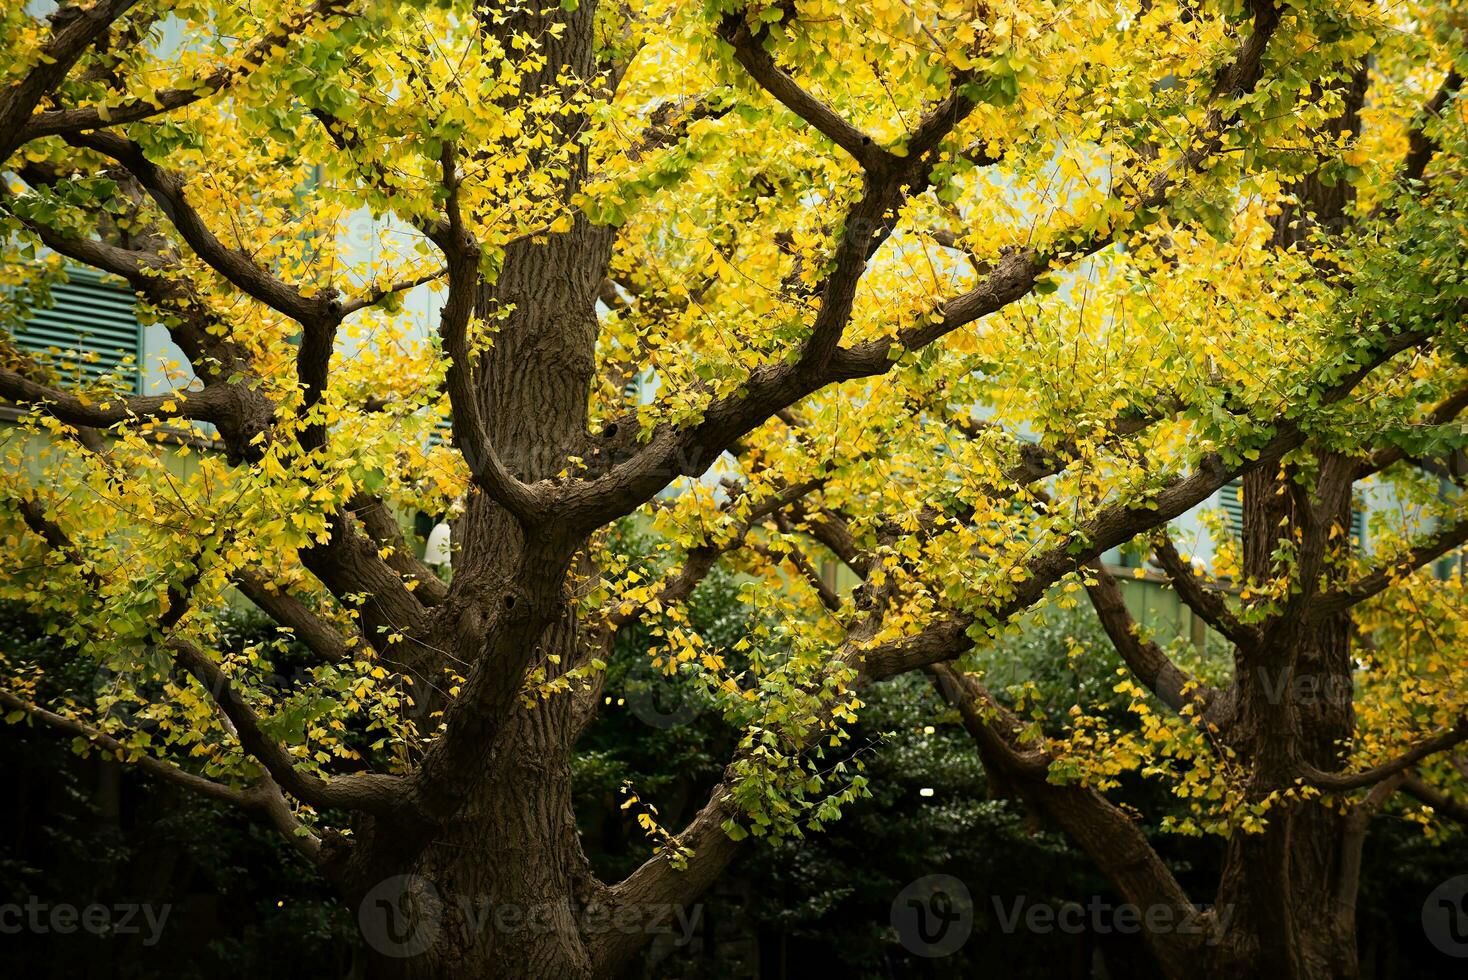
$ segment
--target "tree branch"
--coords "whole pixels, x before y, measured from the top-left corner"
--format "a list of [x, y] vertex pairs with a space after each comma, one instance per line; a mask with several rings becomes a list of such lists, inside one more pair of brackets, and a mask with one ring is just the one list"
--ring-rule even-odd
[[1178, 597], [1205, 622], [1240, 648], [1249, 649], [1260, 637], [1256, 628], [1241, 623], [1231, 612], [1223, 595], [1202, 582], [1193, 564], [1182, 557], [1164, 526], [1154, 535], [1153, 553], [1168, 576]]
[[386, 286], [373, 289], [343, 303], [341, 316], [344, 318], [363, 309], [377, 305], [392, 296], [444, 278], [448, 272], [446, 267]]
[[[943, 664], [928, 669], [942, 698], [958, 710], [964, 726], [975, 742], [991, 780], [991, 790], [1008, 791], [1053, 820], [1086, 853], [1129, 903], [1146, 908], [1170, 908], [1180, 915], [1195, 910], [1190, 899], [1132, 818], [1093, 789], [1080, 785], [1051, 783], [1047, 780], [1048, 758], [1041, 749], [1021, 749], [1012, 742], [1020, 722], [992, 698], [977, 681]], [[1172, 931], [1146, 930], [1144, 938], [1168, 975], [1184, 976], [1192, 959], [1192, 947], [1202, 939]]]
[[448, 294], [440, 318], [440, 335], [449, 363], [445, 379], [451, 405], [453, 441], [463, 456], [477, 484], [526, 528], [544, 520], [546, 509], [541, 495], [511, 474], [500, 459], [481, 418], [467, 333], [478, 299], [480, 251], [477, 243], [465, 227], [460, 210], [456, 151], [452, 143], [445, 143], [441, 160], [441, 179], [447, 193], [445, 224], [429, 233], [447, 259]]
[[84, 739], [100, 747], [114, 758], [162, 780], [214, 800], [236, 806], [270, 823], [303, 855], [313, 861], [319, 852], [320, 842], [314, 835], [301, 832], [305, 829], [280, 796], [279, 788], [267, 777], [255, 786], [242, 790], [184, 770], [165, 760], [130, 749], [118, 739], [78, 720], [45, 709], [0, 688], [0, 706], [10, 711], [22, 711], [29, 717], [65, 733]]
[[[1103, 552], [1188, 511], [1216, 492], [1223, 484], [1258, 466], [1273, 465], [1286, 453], [1304, 444], [1305, 435], [1298, 424], [1288, 418], [1276, 419], [1276, 435], [1259, 447], [1257, 459], [1229, 467], [1218, 453], [1205, 454], [1190, 474], [1173, 479], [1146, 502], [1117, 502], [1104, 508], [1066, 539], [1037, 555], [1027, 565], [1027, 577], [1017, 584], [1013, 595], [996, 607], [977, 613], [960, 613], [940, 618], [916, 634], [887, 642], [862, 652], [864, 676], [874, 680], [956, 657], [975, 645], [966, 632], [978, 623], [988, 626], [1001, 623], [1038, 601], [1049, 587]], [[1332, 404], [1347, 396], [1374, 369], [1424, 339], [1419, 334], [1392, 335], [1360, 365], [1349, 370], [1321, 395], [1321, 404]]]
[[76, 547], [74, 543], [61, 527], [47, 516], [41, 504], [36, 499], [26, 499], [19, 502], [17, 508], [25, 524], [31, 531], [44, 540], [51, 550], [61, 555], [76, 567], [87, 584], [95, 589], [102, 584], [101, 576], [92, 568], [92, 564]]
[[[269, 430], [275, 418], [276, 405], [253, 381], [257, 376], [249, 351], [234, 340], [230, 325], [217, 315], [186, 277], [169, 277], [167, 271], [178, 268], [179, 258], [170, 247], [166, 252], [163, 236], [149, 227], [133, 230], [128, 241], [152, 240], [158, 242], [157, 250], [144, 250], [91, 239], [72, 238], [36, 221], [21, 220], [46, 246], [67, 257], [121, 277], [153, 304], [174, 314], [163, 319], [172, 340], [181, 348], [198, 378], [222, 403], [207, 421], [215, 424], [232, 462], [257, 458], [265, 449], [254, 437]], [[32, 163], [20, 167], [20, 173], [34, 188], [59, 183], [60, 175]], [[126, 196], [139, 203], [146, 193], [130, 178], [124, 181]], [[0, 190], [0, 203], [9, 203]]]
[[[978, 285], [943, 305], [938, 322], [917, 323], [891, 335], [842, 348], [831, 343], [844, 327], [856, 279], [865, 263], [860, 252], [844, 243], [838, 250], [837, 270], [828, 282], [829, 314], [823, 301], [816, 328], [797, 362], [766, 364], [754, 369], [739, 392], [716, 400], [705, 409], [701, 421], [688, 427], [661, 425], [641, 449], [594, 480], [570, 480], [557, 490], [562, 516], [577, 530], [594, 528], [634, 510], [679, 475], [698, 475], [735, 441], [776, 413], [831, 383], [884, 374], [896, 364], [901, 351], [918, 349], [1029, 294], [1052, 263], [1086, 257], [1111, 243], [1113, 232], [1106, 230], [1067, 243], [1062, 236], [1046, 250], [1029, 247], [1009, 250]], [[1240, 44], [1233, 62], [1219, 73], [1210, 102], [1250, 92], [1261, 77], [1263, 53], [1278, 23], [1279, 12], [1271, 0], [1256, 0], [1253, 32]], [[1214, 107], [1172, 166], [1159, 174], [1129, 207], [1133, 212], [1161, 206], [1181, 172], [1192, 172], [1217, 150], [1234, 117]], [[879, 216], [887, 212], [886, 200], [876, 193], [869, 174], [868, 191], [857, 205]], [[873, 242], [890, 232], [890, 223], [878, 222]]]
[[222, 92], [259, 69], [271, 55], [283, 49], [313, 22], [344, 11], [350, 0], [318, 0], [305, 9], [285, 19], [272, 30], [251, 42], [235, 64], [223, 65], [183, 86], [154, 92], [148, 98], [132, 98], [110, 106], [92, 106], [41, 111], [32, 115], [26, 123], [21, 134], [21, 143], [45, 136], [71, 134], [134, 122], [183, 107]]
[[[256, 759], [285, 791], [316, 807], [339, 807], [379, 813], [400, 806], [403, 779], [375, 774], [354, 774], [329, 781], [297, 769], [288, 752], [263, 731], [256, 715], [209, 656], [189, 641], [175, 636], [164, 641], [179, 666], [197, 680], [230, 721], [244, 751]], [[184, 586], [169, 586], [169, 608], [152, 627], [155, 635], [166, 636], [181, 620], [188, 608], [187, 596], [199, 577], [200, 569], [196, 567]], [[43, 516], [33, 524], [28, 509], [23, 507], [28, 523], [54, 549], [77, 561], [75, 548], [63, 530]]]
[[1341, 588], [1321, 594], [1316, 600], [1311, 611], [1312, 616], [1323, 617], [1345, 610], [1378, 594], [1397, 582], [1402, 577], [1438, 559], [1468, 541], [1468, 518], [1440, 530], [1425, 541], [1386, 563], [1375, 571]]
[[351, 602], [351, 597], [367, 597], [360, 605], [364, 634], [383, 657], [409, 671], [425, 669], [425, 649], [413, 643], [396, 643], [392, 638], [398, 634], [410, 634], [426, 626], [426, 608], [401, 579], [401, 575], [378, 556], [378, 547], [359, 532], [344, 509], [329, 515], [329, 537], [325, 543], [318, 542], [300, 550], [301, 562], [341, 602]]
[[844, 150], [867, 171], [886, 172], [897, 159], [829, 106], [802, 88], [789, 74], [779, 67], [764, 46], [767, 31], [752, 31], [742, 11], [725, 14], [719, 25], [719, 35], [732, 46], [735, 58], [765, 91]]
[[1409, 149], [1403, 163], [1399, 180], [1410, 183], [1421, 180], [1431, 159], [1440, 148], [1440, 141], [1426, 131], [1428, 123], [1440, 118], [1450, 99], [1456, 95], [1463, 83], [1463, 76], [1453, 67], [1448, 72], [1440, 88], [1418, 114], [1408, 134]]
[[352, 654], [343, 638], [332, 626], [282, 589], [251, 570], [241, 569], [232, 576], [232, 581], [246, 597], [279, 625], [289, 628], [296, 637], [326, 662], [338, 663], [351, 659]]
[[1468, 739], [1468, 718], [1460, 718], [1455, 725], [1405, 751], [1393, 760], [1370, 769], [1348, 774], [1327, 773], [1305, 764], [1300, 764], [1300, 778], [1309, 784], [1321, 789], [1336, 792], [1367, 787], [1408, 769], [1432, 755], [1452, 747]]
[[819, 508], [812, 512], [807, 510], [803, 502], [792, 502], [790, 515], [794, 528], [807, 534], [826, 547], [840, 561], [858, 575], [864, 577], [868, 563], [848, 522], [839, 515], [827, 508]]
[[41, 58], [27, 73], [0, 93], [0, 162], [5, 162], [28, 137], [25, 122], [37, 104], [63, 81], [82, 54], [119, 18], [135, 4], [136, 0], [98, 0], [90, 7], [63, 5], [50, 15], [53, 31], [51, 39], [41, 47]]
[[[1434, 407], [1422, 424], [1426, 427], [1440, 426], [1454, 420], [1464, 409], [1468, 409], [1468, 389], [1463, 389], [1451, 395]], [[1403, 448], [1396, 446], [1388, 446], [1374, 452], [1368, 460], [1363, 463], [1356, 473], [1355, 479], [1360, 480], [1379, 472], [1400, 461], [1414, 461]]]
[[[713, 791], [708, 802], [669, 844], [688, 854], [686, 868], [680, 869], [672, 864], [666, 851], [649, 859], [621, 882], [607, 889], [605, 897], [614, 917], [618, 910], [637, 910], [645, 916], [664, 914], [670, 909], [695, 900], [713, 883], [739, 852], [739, 844], [732, 840], [723, 829], [724, 822], [734, 817], [737, 811], [726, 784], [720, 783]], [[592, 949], [593, 975], [611, 976], [625, 958], [643, 945], [645, 937], [640, 930], [617, 929], [604, 931], [595, 938]]]
[[340, 320], [341, 308], [334, 290], [329, 289], [308, 297], [261, 266], [246, 252], [224, 245], [188, 202], [185, 181], [179, 174], [165, 169], [148, 160], [141, 147], [131, 140], [109, 132], [94, 131], [66, 136], [68, 143], [99, 152], [115, 160], [128, 170], [149, 193], [184, 240], [202, 260], [232, 284], [248, 295], [304, 325]]
[[1468, 805], [1450, 798], [1412, 773], [1407, 771], [1399, 788], [1403, 791], [1430, 807], [1436, 812], [1447, 816], [1461, 823], [1468, 824]]
[[431, 606], [442, 603], [449, 588], [428, 566], [418, 559], [406, 541], [397, 519], [382, 498], [360, 491], [348, 503], [349, 512], [361, 523], [368, 536], [385, 548], [391, 548], [391, 553], [384, 559], [388, 565], [416, 584], [412, 591], [424, 605]]
[[1017, 743], [1024, 726], [1010, 710], [999, 702], [979, 680], [944, 663], [935, 663], [924, 668], [941, 697], [959, 712], [964, 727], [978, 745], [987, 769], [1003, 777], [1030, 776], [1043, 778], [1052, 760], [1043, 746], [1026, 747]]
[[207, 654], [187, 640], [175, 638], [167, 641], [179, 666], [199, 682], [234, 726], [236, 735], [245, 751], [260, 762], [284, 791], [317, 808], [335, 807], [378, 813], [394, 809], [399, 805], [404, 781], [398, 777], [375, 774], [354, 774], [327, 779], [299, 770], [288, 752], [264, 731], [257, 716], [222, 671]]
[[[721, 556], [742, 546], [747, 534], [768, 517], [804, 498], [824, 484], [824, 478], [815, 478], [795, 485], [752, 507], [744, 519], [720, 543], [699, 545], [689, 549], [682, 566], [666, 578], [654, 598], [665, 604], [676, 604], [687, 599], [708, 574]], [[607, 615], [606, 623], [613, 632], [639, 620], [647, 610], [646, 605], [626, 603]], [[734, 510], [739, 498], [734, 496], [725, 505], [726, 512]]]
[[838, 612], [842, 605], [841, 598], [823, 579], [804, 553], [789, 542], [782, 542], [778, 548], [760, 544], [755, 544], [755, 549], [773, 563], [790, 562], [800, 574], [814, 589], [824, 608], [831, 612]]
[[38, 383], [13, 370], [0, 367], [0, 397], [20, 405], [33, 406], [70, 425], [97, 428], [107, 428], [127, 421], [150, 420], [160, 421], [179, 418], [217, 423], [228, 414], [232, 400], [228, 391], [222, 387], [147, 396], [124, 396], [113, 392], [99, 391], [83, 396]]
[[1218, 692], [1209, 686], [1201, 684], [1175, 664], [1157, 644], [1138, 635], [1136, 623], [1127, 608], [1117, 581], [1099, 561], [1092, 560], [1081, 572], [1089, 579], [1086, 589], [1100, 622], [1127, 666], [1165, 705], [1196, 722], [1201, 722], [1210, 704], [1216, 700]]

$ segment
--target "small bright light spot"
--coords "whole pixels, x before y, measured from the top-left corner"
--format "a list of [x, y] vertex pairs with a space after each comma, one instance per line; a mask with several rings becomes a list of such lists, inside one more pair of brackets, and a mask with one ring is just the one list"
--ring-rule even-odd
[[277, 902], [277, 907], [279, 908], [283, 908], [284, 904], [285, 904], [283, 900], [281, 900]]
[[930, 787], [922, 787], [919, 792], [921, 797], [930, 797], [934, 796], [934, 789]]
[[924, 727], [923, 734], [927, 735], [931, 735], [935, 734], [935, 727], [930, 725]]
[[617, 698], [617, 706], [621, 706], [625, 705], [625, 698]]

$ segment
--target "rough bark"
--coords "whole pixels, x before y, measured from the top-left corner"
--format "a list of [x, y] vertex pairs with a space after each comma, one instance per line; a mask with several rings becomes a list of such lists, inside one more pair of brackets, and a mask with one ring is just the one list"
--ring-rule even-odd
[[[370, 975], [385, 977], [591, 977], [591, 950], [585, 930], [589, 905], [600, 892], [581, 851], [572, 810], [565, 699], [520, 712], [505, 731], [503, 746], [489, 758], [490, 778], [479, 783], [459, 812], [443, 826], [407, 875], [426, 891], [420, 909], [425, 918], [414, 938], [430, 943], [426, 949], [375, 942], [380, 934], [364, 928], [372, 955]], [[353, 891], [369, 903], [382, 882], [361, 882]], [[404, 919], [399, 935], [414, 935]], [[389, 901], [396, 893], [396, 882], [385, 890]]]
[[[1340, 896], [1354, 893], [1353, 869], [1342, 863], [1348, 820], [1337, 805], [1314, 800], [1272, 805], [1262, 833], [1234, 833], [1227, 846], [1216, 904], [1231, 909], [1228, 926], [1206, 953], [1210, 976], [1348, 978], [1356, 975], [1354, 908], [1337, 903]], [[1328, 773], [1342, 768], [1342, 749], [1354, 734], [1349, 612], [1309, 618], [1298, 608], [1274, 620], [1257, 648], [1236, 651], [1241, 710], [1229, 738], [1250, 764], [1249, 800], [1260, 802], [1293, 786], [1303, 764]], [[1301, 528], [1300, 561], [1331, 546], [1331, 525], [1347, 529], [1350, 517], [1350, 461], [1325, 456], [1314, 493], [1307, 496], [1272, 472], [1259, 471], [1245, 478], [1245, 575], [1262, 580], [1274, 572], [1272, 558], [1282, 533]], [[1337, 533], [1335, 545], [1348, 539]]]
[[[374, 959], [374, 972], [388, 977], [584, 977], [592, 975], [585, 909], [602, 887], [594, 881], [581, 850], [571, 803], [570, 754], [576, 731], [572, 698], [556, 697], [512, 709], [511, 718], [484, 744], [474, 772], [464, 774], [467, 796], [413, 861], [410, 874], [432, 884], [439, 927], [432, 947], [420, 957]], [[469, 367], [486, 436], [509, 472], [526, 484], [553, 477], [585, 450], [587, 409], [595, 365], [596, 305], [613, 235], [580, 217], [569, 232], [519, 241], [508, 248], [499, 276], [479, 289], [475, 314], [497, 327], [492, 342]], [[543, 542], [526, 540], [531, 533], [557, 538], [557, 527], [529, 531], [487, 493], [472, 493], [455, 528], [457, 574], [474, 587], [451, 591], [432, 644], [451, 651], [455, 671], [487, 667], [483, 632], [494, 628], [492, 616], [478, 614], [510, 596], [524, 562]], [[520, 12], [486, 29], [505, 34], [526, 29], [544, 37], [544, 21], [561, 20], [568, 27], [561, 39], [547, 41], [547, 68], [525, 79], [527, 89], [559, 85], [563, 70], [588, 79], [595, 71], [591, 26], [597, 4], [585, 2], [572, 11]], [[581, 630], [563, 585], [553, 595], [532, 597], [558, 606], [530, 659], [552, 679], [576, 663]], [[502, 666], [496, 700], [518, 698], [525, 676], [515, 663]], [[582, 175], [574, 164], [563, 192], [569, 199]], [[559, 555], [578, 550], [582, 541], [555, 541]], [[395, 870], [392, 858], [363, 865]], [[353, 881], [354, 893], [372, 883]]]
[[[1295, 787], [1302, 766], [1320, 772], [1338, 771], [1354, 732], [1350, 611], [1318, 604], [1320, 583], [1337, 577], [1338, 562], [1348, 554], [1355, 461], [1312, 449], [1313, 472], [1306, 476], [1301, 465], [1255, 470], [1244, 477], [1243, 573], [1246, 581], [1267, 582], [1284, 575], [1291, 583], [1289, 595], [1278, 599], [1255, 640], [1235, 646], [1235, 673], [1240, 710], [1228, 738], [1249, 765], [1248, 801], [1262, 803]], [[1358, 975], [1353, 905], [1359, 867], [1349, 856], [1358, 845], [1351, 816], [1340, 804], [1316, 799], [1273, 803], [1262, 833], [1235, 833], [1228, 842], [1216, 903], [1233, 914], [1205, 953], [1209, 976], [1349, 979]], [[1291, 185], [1297, 202], [1282, 209], [1275, 222], [1274, 246], [1283, 249], [1304, 246], [1316, 235], [1338, 235], [1347, 225], [1354, 191], [1348, 182], [1326, 182], [1312, 172]], [[1335, 83], [1316, 88], [1316, 98], [1339, 98], [1342, 111], [1321, 129], [1330, 138], [1357, 133], [1369, 75], [1364, 61]], [[1281, 553], [1290, 553], [1294, 566], [1282, 565]]]

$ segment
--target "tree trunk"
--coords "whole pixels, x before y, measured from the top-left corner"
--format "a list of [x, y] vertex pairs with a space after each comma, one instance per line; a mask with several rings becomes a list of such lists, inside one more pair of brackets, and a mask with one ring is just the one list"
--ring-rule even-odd
[[1342, 849], [1346, 835], [1345, 818], [1316, 804], [1306, 804], [1273, 818], [1261, 834], [1236, 835], [1230, 842], [1216, 908], [1218, 921], [1227, 925], [1203, 947], [1206, 977], [1305, 980], [1350, 980], [1358, 976], [1355, 947], [1354, 908], [1345, 916], [1337, 903], [1341, 889], [1355, 885], [1343, 879]]
[[1342, 813], [1313, 801], [1294, 805], [1276, 803], [1267, 816], [1268, 824], [1261, 834], [1235, 833], [1228, 843], [1215, 912], [1221, 928], [1204, 949], [1208, 977], [1280, 978], [1286, 980], [1350, 980], [1358, 975], [1355, 936], [1354, 896], [1358, 866], [1348, 859], [1350, 819]]
[[[424, 896], [425, 930], [434, 933], [431, 947], [412, 956], [377, 955], [372, 975], [415, 977], [578, 978], [591, 976], [590, 946], [581, 924], [587, 905], [602, 887], [593, 880], [580, 846], [571, 801], [570, 754], [576, 731], [574, 697], [564, 692], [518, 708], [486, 752], [484, 778], [464, 774], [474, 787], [465, 804], [436, 836], [413, 870]], [[585, 228], [586, 240], [573, 233], [506, 264], [492, 300], [516, 304], [481, 364], [486, 425], [508, 468], [527, 482], [554, 475], [585, 442], [586, 408], [595, 341], [594, 281], [586, 273], [585, 249], [602, 249], [601, 232]], [[522, 532], [512, 517], [481, 493], [470, 496], [457, 560], [490, 570], [481, 593], [465, 599], [485, 603], [498, 599], [500, 581], [509, 580], [522, 556]], [[574, 666], [581, 651], [573, 595], [566, 591], [561, 619], [542, 636], [532, 662], [550, 680]], [[465, 663], [479, 656], [476, 637], [460, 632], [441, 641]], [[517, 672], [504, 681], [519, 691], [526, 678]]]
[[[1357, 863], [1350, 859], [1351, 819], [1338, 809], [1316, 802], [1279, 800], [1265, 811], [1266, 828], [1260, 833], [1236, 832], [1228, 843], [1216, 906], [1220, 931], [1204, 949], [1207, 976], [1347, 980], [1357, 976], [1354, 911]], [[1322, 771], [1340, 770], [1342, 749], [1354, 732], [1349, 612], [1312, 617], [1308, 596], [1295, 608], [1289, 607], [1265, 629], [1262, 648], [1238, 655], [1240, 714], [1231, 739], [1251, 768], [1248, 800], [1260, 803], [1291, 788], [1301, 762]], [[1299, 529], [1297, 577], [1313, 581], [1321, 576], [1306, 554], [1314, 546], [1323, 557], [1344, 555], [1350, 519], [1352, 462], [1322, 453], [1313, 492], [1308, 495], [1270, 472], [1252, 472], [1245, 480], [1244, 573], [1255, 580], [1269, 579], [1281, 539]], [[1331, 561], [1324, 562], [1323, 574], [1331, 576]], [[1311, 589], [1297, 580], [1296, 589]]]
[[579, 844], [572, 807], [567, 742], [567, 700], [519, 711], [489, 763], [493, 776], [480, 783], [459, 815], [444, 827], [408, 876], [394, 876], [366, 891], [360, 919], [371, 956], [369, 976], [401, 978], [582, 978], [591, 976], [590, 952], [583, 926], [587, 904], [598, 892]]
[[[574, 697], [564, 692], [514, 709], [511, 720], [488, 741], [479, 770], [462, 774], [469, 791], [463, 806], [436, 833], [405, 875], [392, 858], [355, 883], [362, 929], [371, 950], [368, 973], [374, 977], [445, 978], [582, 978], [591, 976], [595, 928], [587, 929], [587, 910], [605, 890], [592, 876], [579, 842], [571, 799], [570, 754], [577, 730]], [[525, 483], [554, 477], [586, 450], [589, 394], [596, 365], [596, 299], [610, 253], [612, 233], [578, 216], [571, 230], [509, 245], [498, 275], [480, 289], [476, 313], [494, 334], [471, 366], [484, 429], [505, 467]], [[466, 571], [476, 587], [459, 589], [453, 601], [464, 608], [440, 613], [441, 630], [429, 642], [450, 654], [444, 666], [463, 675], [486, 655], [481, 630], [491, 604], [504, 601], [505, 589], [543, 542], [529, 542], [519, 523], [484, 492], [471, 492], [454, 530], [456, 576]], [[594, 71], [591, 30], [596, 4], [585, 3], [535, 12], [515, 10], [505, 24], [486, 24], [490, 32], [526, 31], [542, 38], [548, 66], [523, 80], [527, 90], [564, 85], [563, 70], [585, 79]], [[528, 665], [544, 670], [547, 681], [572, 668], [581, 652], [574, 589], [561, 583], [559, 617], [541, 636]], [[510, 704], [520, 699], [527, 679], [519, 663], [505, 663], [498, 693]], [[572, 165], [563, 192], [567, 200], [577, 190], [585, 160]], [[375, 828], [380, 850], [391, 852], [392, 831]], [[560, 21], [568, 28], [558, 40], [545, 31], [547, 21]], [[575, 572], [590, 572], [583, 554]], [[419, 692], [442, 704], [444, 695]]]
[[[1331, 453], [1317, 452], [1313, 491], [1306, 493], [1295, 479], [1297, 471], [1254, 470], [1244, 478], [1243, 570], [1247, 579], [1266, 583], [1282, 572], [1275, 559], [1282, 549], [1294, 553], [1290, 592], [1264, 626], [1259, 649], [1235, 651], [1240, 713], [1230, 740], [1250, 767], [1249, 801], [1262, 802], [1293, 787], [1301, 763], [1327, 773], [1342, 768], [1342, 751], [1354, 734], [1350, 612], [1313, 616], [1311, 599], [1322, 579], [1336, 576], [1336, 562], [1348, 556], [1354, 462]], [[1228, 844], [1216, 904], [1219, 931], [1202, 951], [1208, 977], [1354, 980], [1359, 974], [1356, 950], [1355, 905], [1362, 827], [1343, 811], [1315, 801], [1270, 803], [1261, 834], [1235, 832]], [[1347, 181], [1327, 183], [1314, 171], [1290, 184], [1297, 201], [1285, 204], [1276, 219], [1272, 244], [1282, 250], [1306, 245], [1313, 233], [1338, 234], [1345, 226], [1354, 188]], [[1332, 87], [1342, 100], [1342, 112], [1321, 128], [1332, 137], [1357, 134], [1369, 76], [1364, 60]]]

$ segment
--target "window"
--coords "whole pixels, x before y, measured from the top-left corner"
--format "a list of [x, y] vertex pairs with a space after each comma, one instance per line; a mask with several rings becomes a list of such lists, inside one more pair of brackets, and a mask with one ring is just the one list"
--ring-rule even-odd
[[428, 436], [428, 447], [432, 448], [452, 444], [452, 421], [446, 417], [442, 417], [435, 420], [434, 425]]
[[1352, 507], [1349, 531], [1352, 547], [1359, 551], [1364, 551], [1366, 543], [1366, 514], [1364, 510]]
[[1243, 483], [1241, 479], [1234, 479], [1223, 485], [1218, 492], [1220, 509], [1223, 513], [1228, 533], [1236, 540], [1241, 539], [1244, 527]]
[[125, 391], [136, 393], [140, 390], [141, 334], [135, 313], [135, 297], [129, 289], [104, 281], [102, 273], [84, 268], [69, 268], [68, 281], [52, 286], [52, 307], [33, 310], [13, 334], [16, 345], [55, 367], [68, 382], [80, 384], [94, 383], [110, 375]]

